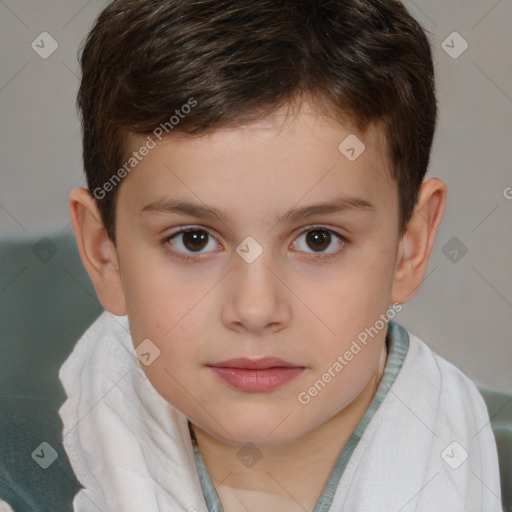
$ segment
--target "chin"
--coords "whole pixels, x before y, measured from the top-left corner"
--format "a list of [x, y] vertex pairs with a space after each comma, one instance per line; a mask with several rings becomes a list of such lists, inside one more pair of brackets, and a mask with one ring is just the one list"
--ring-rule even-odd
[[270, 448], [284, 445], [294, 441], [307, 433], [304, 427], [304, 423], [293, 420], [293, 412], [285, 422], [282, 414], [274, 416], [261, 416], [255, 419], [248, 416], [239, 415], [238, 419], [230, 420], [226, 420], [227, 416], [223, 416], [224, 420], [222, 423], [226, 428], [228, 432], [220, 427], [217, 423], [213, 423], [203, 426], [199, 423], [200, 428], [219, 441], [232, 446], [242, 447], [250, 443], [262, 448]]

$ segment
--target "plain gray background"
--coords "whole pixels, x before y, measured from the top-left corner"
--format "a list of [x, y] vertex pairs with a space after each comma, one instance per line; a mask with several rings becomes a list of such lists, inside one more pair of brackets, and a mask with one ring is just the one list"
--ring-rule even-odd
[[[448, 203], [422, 287], [396, 319], [478, 383], [512, 392], [512, 357], [511, 334], [512, 306], [512, 101], [512, 39], [511, 35], [512, 5], [511, 0], [417, 0], [403, 2], [428, 32], [434, 50], [440, 115], [428, 177], [438, 176], [448, 184]], [[82, 170], [79, 120], [75, 110], [75, 99], [79, 78], [77, 50], [96, 16], [108, 2], [97, 0], [0, 0], [1, 77], [0, 84], [1, 132], [0, 237], [34, 237], [72, 230], [69, 220], [68, 195], [73, 187], [86, 185]], [[47, 32], [58, 42], [58, 49], [44, 60], [30, 45], [43, 32]], [[459, 55], [465, 44], [469, 47]]]

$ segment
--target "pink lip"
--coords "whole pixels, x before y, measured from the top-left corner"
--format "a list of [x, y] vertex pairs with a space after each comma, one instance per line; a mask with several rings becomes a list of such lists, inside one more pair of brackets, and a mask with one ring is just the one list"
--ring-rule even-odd
[[243, 358], [232, 359], [208, 365], [214, 367], [232, 368], [255, 369], [261, 370], [262, 369], [268, 369], [274, 367], [297, 367], [299, 366], [279, 358], [271, 357], [266, 357], [258, 359]]
[[244, 391], [255, 392], [271, 391], [298, 376], [305, 368], [288, 362], [278, 358], [268, 357], [256, 360], [245, 358], [239, 358], [208, 365], [217, 376], [231, 386]]

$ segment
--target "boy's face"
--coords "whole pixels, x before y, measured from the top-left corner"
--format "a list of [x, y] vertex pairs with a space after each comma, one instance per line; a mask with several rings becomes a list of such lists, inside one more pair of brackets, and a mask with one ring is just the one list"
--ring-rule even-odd
[[[380, 133], [374, 129], [359, 137], [366, 149], [352, 162], [338, 148], [351, 132], [306, 110], [282, 123], [283, 117], [195, 139], [170, 138], [158, 144], [125, 178], [118, 195], [116, 230], [120, 280], [119, 303], [127, 314], [135, 348], [148, 338], [161, 352], [150, 365], [140, 364], [154, 387], [166, 400], [184, 413], [192, 422], [216, 438], [232, 445], [250, 441], [260, 446], [278, 445], [301, 437], [329, 419], [355, 399], [375, 376], [387, 330], [381, 328], [349, 362], [345, 357], [342, 371], [335, 364], [364, 330], [374, 326], [396, 300], [393, 291], [399, 247], [397, 189], [386, 170], [385, 147]], [[291, 373], [295, 377], [272, 389], [242, 389], [223, 380], [210, 365], [240, 357], [255, 359], [275, 356], [303, 369]], [[185, 202], [219, 211], [223, 219], [146, 208], [157, 201]], [[287, 216], [288, 212], [308, 206], [360, 200], [371, 204], [297, 216]], [[317, 394], [307, 392], [330, 369], [331, 376]], [[194, 232], [164, 242], [180, 228], [193, 228]], [[147, 141], [146, 136], [132, 139], [134, 151]]]

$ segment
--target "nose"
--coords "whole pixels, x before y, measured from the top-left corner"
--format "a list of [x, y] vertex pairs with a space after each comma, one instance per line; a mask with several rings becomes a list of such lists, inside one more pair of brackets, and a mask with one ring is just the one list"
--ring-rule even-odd
[[227, 290], [222, 312], [222, 320], [228, 329], [248, 332], [257, 336], [279, 331], [289, 324], [291, 316], [291, 308], [290, 301], [292, 295], [282, 281], [278, 265], [270, 259], [270, 251], [265, 251], [254, 261], [249, 263], [240, 257], [236, 256], [233, 270], [229, 273]]

